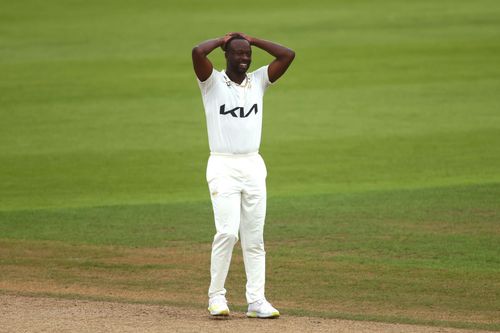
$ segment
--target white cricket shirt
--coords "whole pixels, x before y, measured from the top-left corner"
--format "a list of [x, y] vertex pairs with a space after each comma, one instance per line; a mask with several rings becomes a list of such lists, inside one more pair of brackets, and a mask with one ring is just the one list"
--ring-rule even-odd
[[247, 78], [239, 85], [228, 78], [224, 71], [213, 70], [209, 78], [203, 82], [198, 79], [198, 83], [201, 91], [206, 117], [210, 151], [214, 153], [235, 154], [244, 154], [258, 152], [261, 139], [263, 107], [263, 96], [266, 89], [271, 83], [268, 76], [268, 66], [263, 66], [255, 71], [247, 74]]

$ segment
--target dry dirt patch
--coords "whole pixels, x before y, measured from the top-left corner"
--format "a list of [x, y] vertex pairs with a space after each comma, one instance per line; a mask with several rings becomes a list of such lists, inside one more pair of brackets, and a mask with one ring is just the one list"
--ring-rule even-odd
[[395, 332], [428, 333], [432, 332], [449, 333], [472, 333], [477, 331], [409, 325], [392, 324], [316, 318], [308, 317], [295, 317], [283, 315], [279, 320], [269, 320], [249, 319], [245, 317], [243, 313], [233, 313], [228, 320], [213, 320], [208, 317], [205, 309], [196, 309], [165, 306], [74, 300], [6, 295], [0, 295], [0, 308], [2, 312], [0, 319], [0, 332], [183, 332], [274, 332], [350, 332], [391, 333]]

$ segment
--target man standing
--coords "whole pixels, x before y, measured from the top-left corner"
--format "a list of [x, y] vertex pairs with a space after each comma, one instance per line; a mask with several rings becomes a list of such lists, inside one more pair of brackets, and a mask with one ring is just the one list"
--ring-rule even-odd
[[[266, 88], [283, 75], [295, 57], [294, 51], [275, 43], [246, 35], [242, 33], [228, 33], [223, 37], [205, 41], [193, 48], [192, 53], [193, 64], [202, 96], [207, 122], [210, 151], [206, 175], [213, 207], [216, 230], [212, 246], [211, 263], [211, 281], [209, 289], [209, 313], [214, 316], [225, 316], [229, 315], [224, 286], [228, 272], [234, 245], [240, 235], [247, 281], [246, 288], [246, 297], [248, 304], [247, 317], [270, 318], [279, 317], [279, 312], [266, 300], [264, 291], [265, 279], [265, 256], [263, 233], [266, 208], [266, 180], [267, 172], [264, 162], [258, 151], [260, 146], [263, 109], [263, 96]], [[276, 58], [271, 63], [247, 74], [251, 61], [251, 45], [261, 48]], [[219, 46], [225, 51], [226, 70], [220, 71], [215, 70], [207, 55]]]

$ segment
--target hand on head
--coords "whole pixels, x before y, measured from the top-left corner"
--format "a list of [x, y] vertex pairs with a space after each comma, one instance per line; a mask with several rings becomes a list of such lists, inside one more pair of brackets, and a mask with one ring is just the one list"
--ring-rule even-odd
[[239, 32], [228, 32], [223, 38], [223, 43], [221, 46], [222, 50], [225, 51], [226, 51], [226, 45], [228, 41], [234, 38], [241, 38], [247, 40], [250, 44], [250, 38], [246, 34]]

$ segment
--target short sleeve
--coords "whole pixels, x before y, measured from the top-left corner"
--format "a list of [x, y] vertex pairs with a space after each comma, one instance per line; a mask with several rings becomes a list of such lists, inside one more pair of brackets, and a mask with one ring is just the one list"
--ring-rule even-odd
[[259, 84], [264, 90], [272, 84], [269, 79], [268, 70], [269, 65], [268, 65], [261, 67], [253, 72], [253, 80]]
[[202, 94], [206, 94], [212, 87], [214, 83], [216, 74], [216, 70], [214, 69], [212, 69], [212, 73], [210, 75], [205, 81], [200, 81], [197, 77], [197, 81], [199, 86], [202, 93]]

